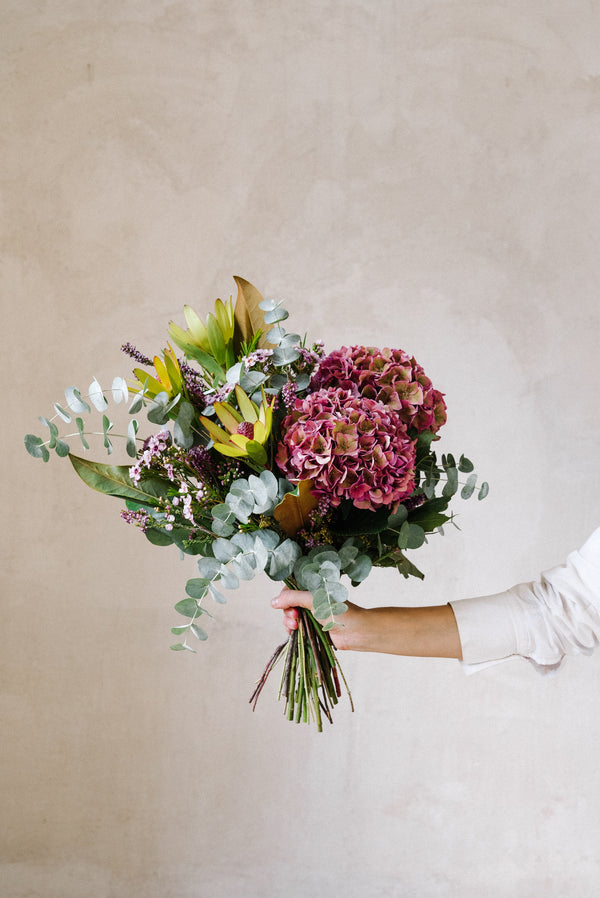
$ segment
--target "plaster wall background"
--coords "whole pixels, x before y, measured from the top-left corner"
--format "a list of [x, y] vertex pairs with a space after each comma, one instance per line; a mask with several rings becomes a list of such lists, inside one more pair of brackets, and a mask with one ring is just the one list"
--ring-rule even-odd
[[339, 705], [334, 726], [321, 735], [284, 722], [273, 695], [265, 693], [254, 716], [246, 703], [252, 684], [283, 632], [268, 599], [279, 590], [265, 579], [230, 594], [197, 656], [169, 653], [174, 611], [194, 562], [154, 548], [119, 520], [117, 504], [76, 482], [67, 461], [36, 462], [23, 452], [22, 438], [72, 383], [85, 388], [94, 375], [104, 384], [130, 367], [118, 348], [127, 339], [154, 353], [186, 302], [201, 310], [234, 290], [233, 274], [245, 276], [268, 297], [285, 298], [293, 326], [332, 348], [353, 342], [399, 346], [413, 353], [448, 399], [449, 417], [441, 448], [468, 454], [492, 486], [488, 500], [461, 507], [460, 526], [419, 552], [424, 584], [378, 570], [355, 596], [360, 603], [428, 604], [501, 590], [563, 560], [599, 523], [598, 437], [600, 170], [600, 2], [411, 0], [297, 0], [1, 2], [0, 6], [1, 206], [4, 418], [2, 574], [0, 892], [8, 898], [235, 898], [526, 896], [596, 895], [600, 876], [599, 835], [600, 656], [570, 659], [555, 678], [542, 678], [524, 661], [515, 660], [467, 678], [456, 662], [348, 655], [342, 659], [358, 710]]

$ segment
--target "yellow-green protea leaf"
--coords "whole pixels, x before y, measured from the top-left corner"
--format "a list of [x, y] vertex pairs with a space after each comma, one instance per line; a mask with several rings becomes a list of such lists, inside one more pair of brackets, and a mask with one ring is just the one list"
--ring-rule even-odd
[[200, 416], [200, 421], [207, 431], [215, 443], [228, 443], [230, 439], [230, 433], [224, 430], [217, 425], [210, 419], [205, 416]]
[[172, 321], [168, 325], [169, 334], [178, 347], [187, 353], [188, 348], [195, 348], [189, 331], [184, 331]]
[[238, 404], [239, 407], [244, 420], [254, 424], [259, 418], [259, 409], [239, 385], [235, 385], [235, 393]]
[[231, 298], [225, 305], [220, 298], [215, 301], [215, 317], [225, 341], [227, 344], [232, 340], [234, 329], [233, 309]]
[[265, 442], [269, 434], [269, 432], [266, 428], [263, 423], [259, 421], [254, 424], [254, 440], [262, 444]]
[[249, 440], [246, 446], [246, 454], [255, 462], [260, 465], [265, 465], [267, 462], [267, 455], [263, 446], [259, 443], [253, 440]]
[[184, 313], [188, 327], [188, 334], [195, 343], [206, 352], [210, 352], [209, 338], [207, 328], [194, 310], [188, 305], [184, 305]]
[[210, 346], [210, 351], [219, 364], [224, 364], [226, 357], [226, 345], [225, 340], [215, 316], [210, 313], [207, 318], [207, 324], [208, 338]]
[[239, 458], [247, 456], [247, 452], [243, 449], [229, 443], [225, 444], [219, 443], [214, 443], [214, 449], [218, 451], [222, 454], [227, 456]]
[[236, 446], [245, 451], [248, 443], [251, 442], [250, 438], [242, 434], [234, 433], [230, 436], [229, 442]]
[[171, 391], [172, 387], [168, 372], [166, 367], [162, 360], [156, 355], [153, 360], [155, 369], [159, 380], [163, 386], [163, 390]]
[[175, 392], [180, 392], [182, 385], [182, 378], [179, 363], [172, 348], [169, 346], [163, 351], [164, 361], [171, 383]]
[[236, 433], [238, 425], [244, 420], [242, 416], [227, 403], [216, 402], [214, 405], [215, 413], [226, 429], [231, 433]]
[[160, 392], [164, 392], [165, 386], [156, 379], [148, 375], [147, 372], [140, 368], [133, 369], [133, 373], [139, 382], [142, 389], [147, 381], [148, 387], [148, 395], [155, 396]]

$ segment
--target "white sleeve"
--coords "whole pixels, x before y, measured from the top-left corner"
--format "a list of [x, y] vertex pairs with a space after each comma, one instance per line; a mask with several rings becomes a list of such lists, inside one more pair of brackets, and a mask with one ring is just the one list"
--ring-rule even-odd
[[542, 672], [549, 672], [559, 667], [565, 655], [579, 653], [589, 654], [600, 641], [600, 528], [598, 528], [580, 550], [571, 553], [564, 564], [542, 574], [539, 581], [518, 585], [502, 593], [458, 601], [451, 603], [459, 631], [465, 670], [471, 672], [515, 655], [526, 657]]

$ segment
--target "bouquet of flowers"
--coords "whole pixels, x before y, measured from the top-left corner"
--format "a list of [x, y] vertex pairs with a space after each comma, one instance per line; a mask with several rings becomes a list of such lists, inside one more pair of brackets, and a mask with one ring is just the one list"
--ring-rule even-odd
[[[174, 608], [187, 621], [171, 629], [179, 639], [171, 649], [194, 652], [193, 641], [206, 639], [207, 598], [224, 604], [223, 588], [230, 589], [262, 572], [293, 589], [310, 590], [315, 612], [299, 609], [299, 628], [274, 652], [249, 701], [254, 705], [276, 661], [283, 659], [279, 697], [284, 699], [287, 719], [316, 722], [319, 731], [341, 695], [340, 680], [346, 684], [328, 631], [342, 625], [348, 591], [343, 576], [354, 586], [366, 579], [373, 565], [393, 567], [404, 576], [424, 577], [408, 555], [453, 518], [448, 506], [460, 487], [462, 498], [487, 495], [487, 483], [478, 486], [472, 463], [462, 454], [457, 462], [452, 454], [437, 455], [432, 448], [447, 417], [444, 399], [414, 358], [401, 349], [345, 346], [326, 355], [322, 343], [311, 344], [282, 325], [289, 315], [280, 302], [266, 299], [247, 281], [237, 276], [238, 300], [218, 301], [204, 321], [189, 305], [183, 309], [187, 328], [169, 323], [170, 344], [151, 359], [127, 342], [122, 348], [137, 363], [130, 381], [117, 376], [108, 392], [94, 379], [85, 396], [72, 385], [65, 390], [65, 407], [55, 402], [53, 418], [40, 417], [47, 439], [28, 433], [24, 443], [30, 455], [48, 462], [50, 451], [67, 458], [87, 485], [124, 503], [121, 518], [139, 528], [154, 546], [174, 545], [183, 553], [197, 556], [198, 575], [187, 581], [185, 597]], [[107, 394], [116, 403], [130, 403], [125, 447], [132, 463], [113, 466], [73, 454], [66, 440], [75, 436], [88, 451], [90, 432], [83, 418], [95, 410], [102, 415], [102, 429], [97, 431], [109, 455], [113, 452]], [[71, 423], [75, 417], [76, 432], [61, 437], [58, 422]], [[143, 409], [152, 428], [142, 436], [137, 416]]]

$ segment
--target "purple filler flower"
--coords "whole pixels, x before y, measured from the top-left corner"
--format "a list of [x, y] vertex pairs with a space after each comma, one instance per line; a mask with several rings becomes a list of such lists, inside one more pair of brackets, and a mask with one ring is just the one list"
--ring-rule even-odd
[[296, 401], [290, 413], [282, 423], [282, 435], [276, 458], [277, 465], [286, 476], [294, 480], [311, 479], [314, 485], [313, 492], [316, 496], [328, 498], [332, 506], [338, 506], [343, 498], [350, 499], [357, 508], [375, 510], [383, 506], [395, 510], [400, 501], [413, 492], [416, 443], [408, 437], [406, 427], [397, 413], [376, 400], [355, 395], [350, 390], [329, 388], [320, 390]]
[[322, 360], [310, 386], [315, 389], [333, 386], [348, 390], [354, 395], [377, 400], [396, 412], [408, 427], [414, 427], [419, 433], [425, 430], [437, 432], [446, 420], [446, 407], [442, 393], [435, 389], [421, 366], [403, 350], [385, 348], [381, 350], [374, 347], [352, 346], [333, 351]]

